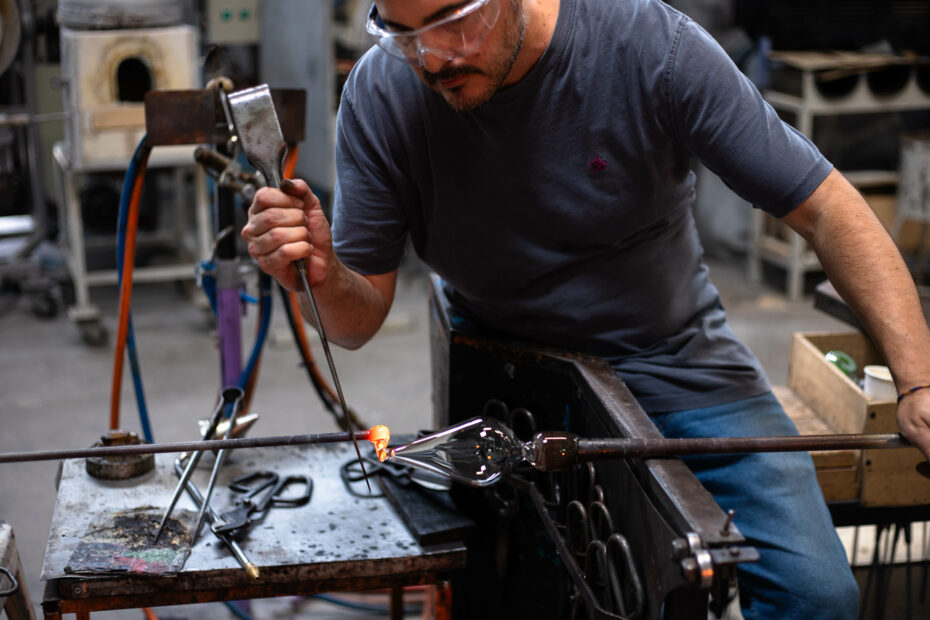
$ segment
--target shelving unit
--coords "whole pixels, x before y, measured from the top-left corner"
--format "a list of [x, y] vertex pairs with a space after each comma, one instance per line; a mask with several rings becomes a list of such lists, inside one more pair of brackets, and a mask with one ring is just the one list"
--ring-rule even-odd
[[[914, 110], [930, 110], [930, 66], [918, 63], [914, 58], [881, 54], [862, 54], [847, 52], [774, 52], [771, 57], [773, 61], [782, 65], [770, 89], [763, 93], [764, 98], [778, 111], [792, 115], [798, 131], [813, 139], [815, 117], [822, 116], [898, 112]], [[751, 281], [761, 281], [762, 262], [773, 264], [786, 270], [786, 295], [790, 300], [802, 298], [805, 273], [821, 270], [820, 263], [813, 251], [799, 235], [761, 210], [754, 210], [751, 240], [748, 257], [748, 271]], [[859, 190], [897, 184], [897, 171], [851, 171], [845, 175]]]

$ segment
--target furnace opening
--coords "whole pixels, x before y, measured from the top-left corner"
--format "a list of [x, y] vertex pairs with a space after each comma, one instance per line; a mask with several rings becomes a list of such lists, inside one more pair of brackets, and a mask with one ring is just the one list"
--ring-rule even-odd
[[152, 76], [149, 67], [140, 57], [130, 57], [121, 61], [117, 69], [117, 90], [118, 100], [122, 102], [143, 102], [145, 93], [152, 89]]

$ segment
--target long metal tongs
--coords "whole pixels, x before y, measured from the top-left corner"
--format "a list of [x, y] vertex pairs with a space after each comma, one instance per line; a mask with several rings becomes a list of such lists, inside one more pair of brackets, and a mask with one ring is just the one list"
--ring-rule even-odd
[[[281, 188], [281, 165], [286, 152], [286, 145], [274, 106], [269, 87], [265, 84], [230, 93], [228, 97], [229, 111], [244, 153], [251, 164], [261, 171], [268, 187]], [[302, 287], [309, 301], [312, 317], [315, 322], [346, 424], [346, 428], [352, 436], [353, 443], [369, 490], [370, 486], [349, 411], [346, 403], [316, 302], [308, 281], [306, 260], [300, 259], [293, 263], [298, 272]]]
[[[192, 534], [192, 544], [196, 542], [202, 527], [219, 472], [229, 451], [221, 448], [217, 453], [211, 472], [207, 487], [203, 494], [203, 498]], [[230, 405], [230, 412], [228, 415], [229, 422], [223, 439], [230, 439], [233, 435], [235, 427], [235, 421], [238, 414], [243, 392], [239, 387], [229, 388], [238, 392], [238, 396]], [[228, 390], [223, 390], [225, 395]]]
[[[243, 390], [237, 387], [231, 387], [223, 390], [220, 401], [211, 416], [208, 427], [202, 436], [202, 440], [211, 440], [225, 412], [228, 408], [232, 409], [229, 428], [233, 429], [237, 407], [243, 396]], [[154, 543], [158, 540], [168, 519], [202, 455], [203, 451], [195, 451], [190, 457], [159, 526], [154, 538]], [[196, 530], [192, 535], [196, 538]], [[198, 517], [198, 531], [200, 522]]]

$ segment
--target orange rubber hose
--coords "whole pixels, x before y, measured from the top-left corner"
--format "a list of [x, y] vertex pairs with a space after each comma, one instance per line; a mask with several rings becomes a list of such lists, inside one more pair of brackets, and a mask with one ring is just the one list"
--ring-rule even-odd
[[138, 174], [133, 186], [127, 219], [127, 226], [118, 312], [118, 326], [115, 346], [110, 409], [110, 430], [119, 430], [121, 387], [130, 311], [136, 238], [142, 190], [150, 149], [146, 149], [138, 163]]
[[299, 153], [299, 143], [287, 143], [287, 153], [283, 168], [283, 178], [288, 179], [294, 178], [293, 177]]

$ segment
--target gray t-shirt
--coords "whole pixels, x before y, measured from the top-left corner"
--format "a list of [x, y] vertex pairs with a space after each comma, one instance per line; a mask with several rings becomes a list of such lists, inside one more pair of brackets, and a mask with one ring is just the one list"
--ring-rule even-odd
[[499, 92], [481, 109], [461, 114], [422, 84], [406, 64], [373, 47], [356, 65], [343, 90], [336, 137], [337, 175], [333, 227], [336, 252], [348, 266], [364, 274], [386, 273], [399, 267], [408, 235], [417, 254], [446, 281], [453, 302], [488, 327], [515, 338], [602, 356], [610, 361], [646, 410], [653, 413], [721, 404], [765, 392], [769, 385], [757, 360], [731, 333], [717, 291], [709, 280], [692, 214], [695, 181], [688, 162], [695, 156], [748, 201], [779, 217], [792, 210], [817, 187], [833, 168], [807, 139], [781, 121], [708, 34], [685, 16], [657, 0], [562, 0], [554, 35], [544, 55], [520, 82]]

